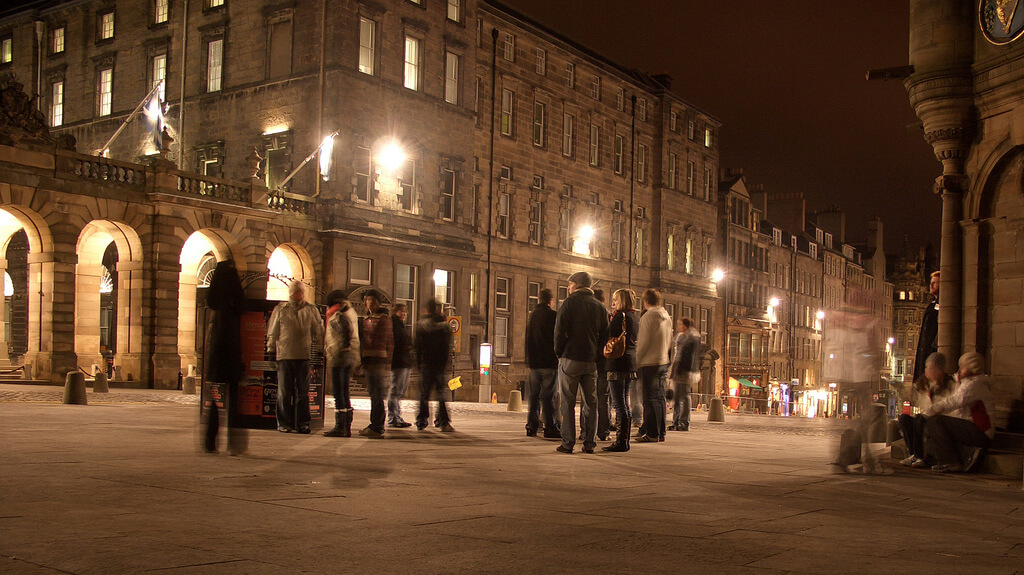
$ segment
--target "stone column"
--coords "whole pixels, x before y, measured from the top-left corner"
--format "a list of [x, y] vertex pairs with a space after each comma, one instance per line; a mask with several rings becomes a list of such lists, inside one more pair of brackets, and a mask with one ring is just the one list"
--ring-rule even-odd
[[143, 382], [147, 379], [144, 350], [142, 346], [142, 315], [143, 265], [141, 261], [123, 261], [116, 264], [117, 274], [117, 307], [115, 311], [117, 318], [117, 335], [116, 352], [114, 357], [115, 365], [121, 367], [122, 376], [126, 381]]
[[75, 253], [70, 253], [33, 253], [28, 255], [29, 277], [29, 317], [28, 350], [26, 354], [26, 362], [32, 365], [34, 379], [49, 380], [55, 383], [63, 382], [67, 372], [77, 370], [77, 357], [74, 351], [74, 333]]
[[[9, 343], [6, 337], [7, 326], [6, 323], [6, 296], [0, 295], [0, 367], [9, 367], [11, 364], [9, 357]], [[7, 266], [7, 260], [0, 257], [0, 279], [4, 276]]]
[[962, 331], [963, 335], [962, 344], [964, 350], [973, 350], [984, 342], [979, 337], [979, 282], [982, 265], [980, 261], [982, 255], [980, 237], [980, 223], [974, 220], [965, 220], [960, 222], [963, 235], [963, 253], [964, 263], [962, 267], [963, 272], [962, 309], [961, 317], [963, 318]]
[[958, 175], [943, 175], [936, 179], [936, 191], [942, 198], [942, 216], [940, 258], [939, 330], [938, 334], [939, 352], [955, 363], [961, 353], [962, 343], [963, 259], [963, 241], [961, 225], [963, 210], [963, 186], [966, 176]]

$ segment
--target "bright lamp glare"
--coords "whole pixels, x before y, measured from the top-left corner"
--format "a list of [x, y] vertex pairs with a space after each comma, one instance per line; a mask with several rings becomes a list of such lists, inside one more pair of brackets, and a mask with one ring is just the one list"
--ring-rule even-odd
[[321, 176], [325, 182], [329, 180], [332, 161], [332, 157], [334, 140], [334, 135], [330, 135], [325, 137], [321, 145], [319, 155], [319, 167]]
[[594, 227], [588, 224], [582, 227], [579, 232], [579, 237], [582, 241], [586, 242], [590, 242], [594, 237], [595, 231]]
[[158, 96], [154, 96], [150, 101], [145, 109], [145, 114], [152, 122], [158, 119], [162, 116], [162, 112]]
[[818, 310], [816, 314], [816, 318], [819, 320], [821, 320], [825, 318], [825, 312], [821, 310]]
[[715, 269], [712, 274], [712, 280], [717, 283], [723, 280], [725, 274], [723, 270], [719, 269]]
[[770, 305], [773, 307], [778, 307], [780, 303], [780, 300], [776, 297], [774, 297], [770, 299]]
[[402, 166], [406, 160], [406, 155], [399, 145], [395, 142], [391, 142], [383, 147], [378, 154], [377, 161], [383, 168], [392, 171], [396, 170]]

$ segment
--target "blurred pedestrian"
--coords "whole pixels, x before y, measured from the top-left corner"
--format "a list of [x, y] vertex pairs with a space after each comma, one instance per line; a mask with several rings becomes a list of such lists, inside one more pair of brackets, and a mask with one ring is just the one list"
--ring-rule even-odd
[[657, 442], [665, 440], [667, 407], [665, 395], [669, 361], [669, 350], [672, 343], [672, 320], [662, 305], [661, 294], [655, 289], [646, 289], [641, 297], [645, 312], [640, 319], [637, 343], [637, 358], [640, 368], [643, 399], [644, 420], [637, 437], [637, 442]]
[[358, 316], [348, 300], [348, 294], [342, 290], [334, 290], [328, 294], [326, 302], [328, 306], [325, 335], [325, 363], [330, 372], [330, 377], [335, 404], [335, 425], [332, 429], [322, 434], [330, 437], [350, 437], [353, 414], [350, 398], [349, 385], [353, 371], [358, 368], [360, 360], [358, 325]]
[[383, 438], [385, 419], [385, 395], [387, 391], [393, 346], [393, 325], [386, 308], [381, 305], [379, 291], [369, 290], [363, 294], [363, 302], [367, 315], [363, 318], [360, 345], [361, 358], [371, 403], [370, 424], [359, 432], [359, 435], [375, 439]]
[[444, 375], [451, 351], [452, 337], [451, 329], [441, 314], [441, 305], [436, 299], [430, 299], [425, 304], [423, 318], [417, 323], [414, 344], [417, 366], [421, 375], [421, 391], [416, 423], [417, 429], [421, 431], [426, 428], [430, 419], [429, 401], [432, 390], [436, 392], [438, 404], [436, 423], [442, 432], [454, 432], [446, 402], [446, 387]]
[[[229, 259], [218, 262], [206, 293], [207, 307], [213, 311], [209, 332], [209, 343], [207, 347], [205, 378], [212, 392], [213, 387], [223, 385], [222, 402], [226, 409], [227, 437], [228, 453], [238, 455], [247, 451], [248, 437], [247, 431], [234, 425], [235, 402], [238, 396], [238, 385], [245, 373], [241, 347], [241, 319], [245, 305], [244, 292], [233, 260]], [[214, 454], [217, 450], [217, 439], [219, 424], [219, 415], [216, 401], [211, 397], [204, 439], [204, 449]]]
[[562, 417], [561, 430], [562, 443], [557, 448], [558, 452], [572, 454], [576, 440], [575, 425], [575, 407], [577, 394], [582, 388], [583, 432], [583, 452], [592, 454], [596, 445], [597, 359], [607, 341], [609, 320], [607, 310], [593, 295], [591, 276], [586, 272], [576, 272], [568, 278], [568, 295], [557, 311], [555, 329], [555, 351], [559, 357], [558, 380], [561, 413]]
[[306, 301], [304, 284], [299, 280], [293, 280], [288, 287], [289, 299], [277, 305], [272, 313], [268, 328], [268, 352], [275, 354], [278, 374], [277, 420], [279, 432], [310, 433], [309, 380], [309, 362], [313, 345], [323, 346], [323, 321], [316, 307]]
[[678, 332], [674, 342], [671, 363], [670, 376], [674, 384], [673, 405], [673, 423], [667, 429], [679, 431], [688, 431], [691, 417], [691, 393], [700, 382], [701, 340], [701, 335], [694, 324], [692, 318], [684, 317], [677, 321]]
[[412, 340], [406, 325], [408, 311], [405, 304], [399, 303], [394, 306], [391, 318], [393, 326], [393, 352], [391, 364], [391, 383], [387, 399], [388, 417], [388, 426], [396, 428], [406, 428], [412, 425], [404, 420], [401, 413], [401, 402], [407, 391], [410, 369], [412, 365]]
[[925, 362], [924, 377], [920, 382], [916, 383], [917, 389], [917, 407], [921, 412], [915, 415], [901, 414], [898, 420], [909, 456], [899, 462], [903, 465], [918, 468], [929, 467], [935, 463], [928, 463], [925, 447], [925, 434], [926, 418], [924, 414], [933, 404], [941, 401], [954, 392], [955, 383], [952, 377], [946, 373], [946, 359], [944, 354], [938, 353], [932, 353]]
[[609, 338], [623, 336], [624, 340], [623, 352], [618, 358], [608, 358], [606, 364], [611, 406], [616, 410], [618, 422], [615, 441], [610, 445], [603, 448], [604, 451], [617, 452], [625, 452], [629, 450], [629, 442], [631, 430], [631, 415], [629, 395], [630, 383], [636, 379], [637, 362], [636, 357], [636, 348], [639, 323], [634, 309], [635, 296], [632, 290], [626, 289], [615, 290], [612, 298], [613, 314], [609, 328]]
[[970, 471], [980, 459], [984, 449], [988, 448], [995, 434], [995, 426], [992, 420], [994, 401], [991, 389], [992, 380], [984, 374], [985, 357], [977, 352], [967, 352], [960, 357], [958, 370], [959, 385], [954, 393], [942, 400], [935, 403], [925, 412], [928, 437], [928, 449], [935, 454], [936, 463], [931, 469], [940, 472]]
[[525, 348], [526, 362], [529, 369], [530, 387], [526, 432], [527, 436], [535, 436], [542, 423], [544, 438], [561, 438], [556, 416], [554, 400], [558, 358], [554, 349], [554, 335], [556, 312], [552, 307], [553, 295], [550, 289], [540, 289], [536, 306], [530, 313], [527, 323]]
[[926, 307], [922, 319], [915, 358], [913, 380], [916, 384], [927, 385], [927, 382], [923, 380], [926, 361], [929, 356], [937, 351], [940, 277], [940, 272], [936, 271], [931, 274], [929, 289], [931, 300]]

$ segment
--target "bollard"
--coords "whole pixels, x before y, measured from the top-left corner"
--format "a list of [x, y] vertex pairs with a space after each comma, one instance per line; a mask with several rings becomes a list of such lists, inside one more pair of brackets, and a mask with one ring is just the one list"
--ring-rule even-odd
[[108, 393], [109, 391], [108, 381], [107, 377], [105, 373], [101, 371], [97, 371], [94, 376], [93, 387], [93, 393]]
[[720, 397], [713, 397], [710, 402], [707, 422], [725, 422], [725, 414], [724, 405]]
[[77, 370], [67, 373], [63, 400], [63, 404], [87, 405], [87, 400], [84, 374]]
[[195, 364], [189, 364], [187, 370], [187, 375], [192, 377], [196, 377], [198, 376], [198, 372], [197, 367]]
[[24, 364], [23, 367], [23, 380], [32, 380], [32, 364]]
[[902, 432], [898, 420], [893, 419], [887, 422], [886, 431], [886, 444], [891, 446], [893, 443], [902, 439]]
[[182, 388], [183, 394], [190, 395], [194, 395], [197, 393], [195, 379], [193, 376], [187, 376], [183, 378], [183, 383]]
[[522, 409], [522, 396], [520, 390], [512, 390], [510, 393], [507, 407], [507, 411], [514, 412], [520, 412]]
[[123, 380], [122, 375], [122, 371], [121, 366], [114, 366], [114, 374], [113, 379], [116, 381], [121, 381]]
[[493, 404], [497, 404], [498, 402], [497, 395], [495, 391], [493, 394], [492, 392], [491, 401], [489, 401]]

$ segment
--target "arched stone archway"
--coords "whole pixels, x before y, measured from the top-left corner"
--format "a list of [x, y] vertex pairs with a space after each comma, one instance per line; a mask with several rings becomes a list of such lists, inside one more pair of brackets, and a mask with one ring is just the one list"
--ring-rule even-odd
[[[27, 307], [26, 314], [25, 354], [22, 361], [33, 366], [33, 377], [49, 377], [53, 352], [53, 300], [54, 266], [53, 243], [50, 228], [42, 216], [30, 208], [18, 205], [6, 204], [0, 206], [0, 272], [8, 272], [8, 262], [5, 256], [15, 234], [24, 233], [28, 244], [27, 264], [24, 273], [27, 279], [23, 296]], [[9, 365], [6, 325], [2, 325], [0, 331], [0, 365]], [[6, 298], [0, 298], [0, 324], [6, 321]]]
[[268, 277], [266, 298], [270, 300], [283, 301], [288, 299], [288, 285], [292, 279], [301, 280], [307, 286], [306, 293], [306, 300], [312, 302], [316, 301], [316, 276], [312, 258], [304, 247], [295, 243], [283, 243], [273, 250], [268, 260], [267, 269]]
[[205, 320], [200, 312], [205, 306], [199, 299], [199, 293], [208, 283], [207, 273], [215, 266], [216, 262], [233, 259], [240, 274], [245, 274], [247, 265], [238, 242], [228, 231], [210, 228], [206, 228], [193, 232], [184, 243], [180, 255], [178, 327], [178, 353], [180, 357], [180, 368], [185, 374], [189, 365], [200, 366], [200, 351], [202, 346], [204, 333], [203, 329]]
[[[127, 380], [141, 379], [143, 367], [142, 331], [143, 251], [137, 232], [129, 225], [108, 220], [92, 220], [81, 230], [76, 247], [78, 258], [75, 275], [75, 351], [81, 367], [89, 368], [92, 364], [105, 365], [106, 361], [100, 346], [110, 342], [115, 367], [121, 367], [121, 377]], [[103, 330], [117, 330], [105, 334]]]

